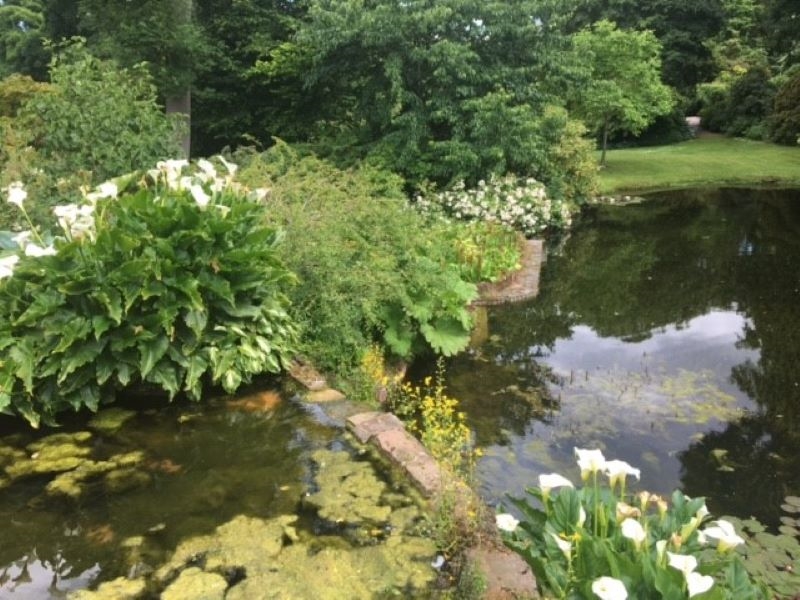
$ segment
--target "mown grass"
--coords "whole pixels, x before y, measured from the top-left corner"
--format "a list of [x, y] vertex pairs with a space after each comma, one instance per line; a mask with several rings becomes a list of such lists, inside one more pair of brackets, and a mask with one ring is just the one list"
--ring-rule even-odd
[[790, 147], [748, 140], [706, 134], [686, 142], [666, 146], [613, 150], [608, 152], [606, 168], [602, 169], [599, 176], [599, 186], [601, 194], [631, 193], [669, 189], [694, 187], [745, 186], [757, 185], [800, 186], [800, 146]]

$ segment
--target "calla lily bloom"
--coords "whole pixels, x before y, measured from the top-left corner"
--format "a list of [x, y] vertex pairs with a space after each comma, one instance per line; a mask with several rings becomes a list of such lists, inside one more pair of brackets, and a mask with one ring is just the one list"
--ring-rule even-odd
[[714, 584], [714, 578], [707, 575], [702, 575], [696, 572], [692, 572], [685, 575], [688, 591], [688, 595], [690, 598], [694, 596], [708, 591]]
[[685, 576], [694, 571], [697, 567], [697, 559], [692, 555], [688, 555], [676, 554], [671, 552], [667, 552], [669, 566], [682, 572]]
[[638, 550], [646, 538], [646, 533], [640, 523], [634, 519], [628, 518], [623, 521], [621, 525], [621, 529], [623, 536], [633, 541]]
[[211, 199], [210, 197], [203, 189], [200, 185], [191, 185], [190, 191], [194, 199], [198, 206], [202, 209], [208, 206]]
[[25, 250], [24, 252], [26, 256], [37, 257], [50, 256], [58, 254], [53, 246], [42, 247], [34, 243], [30, 243], [25, 246]]
[[611, 577], [604, 576], [597, 579], [592, 583], [592, 592], [601, 600], [626, 600], [628, 596], [627, 591], [622, 581]]
[[578, 465], [581, 470], [581, 476], [584, 481], [588, 480], [589, 475], [593, 475], [605, 468], [606, 462], [605, 458], [599, 449], [590, 450], [586, 449], [575, 448], [574, 451], [578, 459]]
[[549, 493], [550, 490], [560, 487], [574, 487], [571, 481], [556, 473], [549, 474], [545, 474], [539, 475], [538, 479], [540, 488], [545, 495]]
[[699, 540], [701, 544], [707, 544], [709, 539], [717, 542], [717, 550], [723, 552], [745, 543], [745, 540], [737, 534], [734, 527], [730, 522], [723, 520], [712, 521], [712, 526], [701, 531], [699, 535]]
[[563, 539], [555, 533], [551, 533], [551, 535], [554, 539], [558, 547], [569, 561], [571, 558], [572, 544], [568, 541]]
[[0, 279], [11, 276], [13, 273], [14, 267], [19, 260], [19, 256], [15, 255], [11, 255], [1, 258], [0, 259]]
[[21, 182], [17, 181], [10, 184], [7, 188], [7, 192], [8, 196], [7, 201], [12, 204], [16, 205], [17, 207], [22, 208], [25, 200], [28, 194]]
[[617, 502], [615, 511], [616, 515], [616, 520], [620, 523], [626, 519], [637, 519], [641, 516], [641, 512], [638, 508], [631, 506], [624, 502], [619, 501], [621, 502]]
[[625, 480], [626, 476], [630, 475], [635, 477], [639, 481], [641, 473], [640, 470], [633, 467], [625, 461], [617, 460], [606, 461], [604, 470], [609, 479], [612, 490], [620, 483], [624, 489]]
[[520, 522], [510, 514], [504, 513], [500, 513], [496, 515], [496, 524], [498, 528], [503, 531], [510, 532], [514, 532]]

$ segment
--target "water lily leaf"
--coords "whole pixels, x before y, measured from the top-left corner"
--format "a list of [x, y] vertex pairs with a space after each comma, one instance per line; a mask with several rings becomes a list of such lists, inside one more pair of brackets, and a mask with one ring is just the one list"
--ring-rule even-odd
[[786, 535], [797, 535], [798, 531], [794, 526], [785, 525], [781, 525], [778, 529], [780, 532]]
[[784, 499], [787, 504], [800, 508], [800, 497], [796, 496], [788, 496]]

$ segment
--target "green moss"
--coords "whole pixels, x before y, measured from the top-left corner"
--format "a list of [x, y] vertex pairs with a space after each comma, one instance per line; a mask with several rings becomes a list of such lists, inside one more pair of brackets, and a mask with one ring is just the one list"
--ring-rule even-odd
[[147, 585], [143, 579], [128, 579], [124, 577], [120, 577], [111, 581], [100, 584], [97, 590], [81, 590], [68, 594], [68, 600], [134, 600], [143, 597]]
[[106, 434], [111, 434], [117, 431], [129, 420], [137, 414], [135, 411], [123, 409], [118, 407], [112, 407], [98, 412], [88, 423], [88, 427]]
[[218, 574], [205, 572], [198, 568], [194, 567], [185, 570], [180, 575], [161, 595], [161, 600], [223, 600], [228, 585], [226, 580]]

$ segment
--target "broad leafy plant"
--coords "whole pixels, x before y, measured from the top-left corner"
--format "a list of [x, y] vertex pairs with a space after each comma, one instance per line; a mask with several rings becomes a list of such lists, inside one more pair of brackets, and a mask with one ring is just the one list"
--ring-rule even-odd
[[[529, 499], [511, 499], [521, 516], [521, 522], [509, 513], [497, 514], [497, 523], [506, 544], [528, 562], [535, 573], [540, 590], [546, 597], [576, 599], [622, 600], [629, 598], [721, 600], [766, 599], [770, 597], [765, 587], [750, 578], [735, 548], [745, 543], [729, 521], [721, 520], [706, 523], [710, 518], [703, 498], [690, 498], [677, 491], [673, 492], [671, 505], [662, 498], [644, 491], [634, 495], [626, 494], [625, 481], [628, 476], [639, 478], [640, 472], [623, 461], [607, 461], [599, 450], [575, 449], [585, 486], [577, 490], [570, 480], [558, 474], [540, 475], [538, 487], [526, 489]], [[608, 476], [608, 485], [601, 485], [598, 479], [601, 472]]]
[[[295, 278], [275, 256], [280, 232], [266, 224], [259, 196], [233, 181], [234, 164], [224, 163], [229, 175], [220, 178], [213, 163], [203, 160], [192, 170], [186, 161], [166, 161], [146, 173], [135, 173], [101, 185], [78, 203], [54, 208], [62, 233], [53, 239], [32, 228], [13, 237], [17, 247], [0, 261], [0, 411], [21, 415], [33, 425], [52, 422], [58, 411], [92, 409], [112, 400], [114, 391], [141, 383], [165, 391], [170, 398], [183, 391], [192, 399], [201, 399], [205, 384], [219, 384], [230, 393], [256, 373], [280, 371], [294, 348], [295, 334], [285, 294]], [[26, 192], [20, 183], [7, 187], [7, 199], [25, 214]]]

